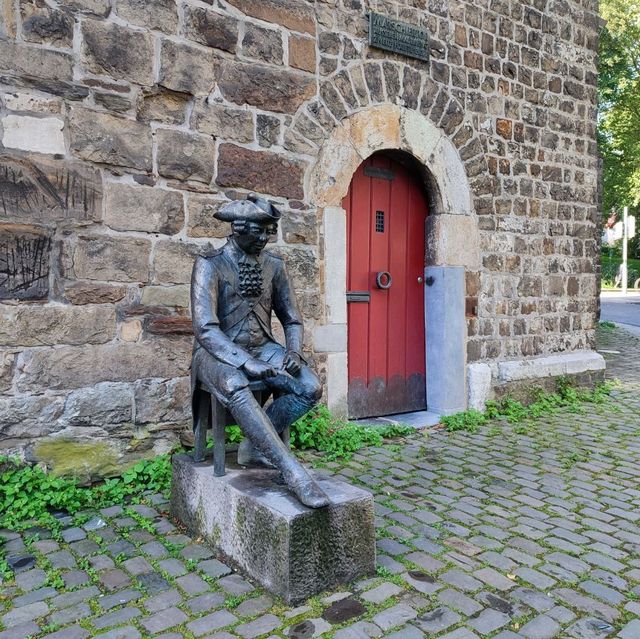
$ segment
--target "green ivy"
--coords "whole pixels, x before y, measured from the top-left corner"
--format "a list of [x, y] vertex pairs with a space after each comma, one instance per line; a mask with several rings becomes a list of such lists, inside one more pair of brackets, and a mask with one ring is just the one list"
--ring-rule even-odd
[[171, 469], [170, 456], [166, 454], [150, 460], [141, 460], [119, 477], [109, 479], [98, 485], [87, 487], [80, 486], [75, 478], [59, 477], [49, 474], [39, 465], [31, 466], [22, 464], [14, 459], [0, 456], [0, 528], [17, 529], [31, 526], [34, 521], [57, 528], [58, 523], [51, 513], [57, 511], [63, 511], [73, 514], [87, 508], [101, 508], [120, 503], [131, 497], [141, 497], [145, 491], [163, 492], [169, 489], [171, 480]]
[[[79, 485], [77, 479], [70, 477], [58, 477], [48, 473], [39, 465], [29, 466], [11, 458], [0, 456], [0, 527], [14, 530], [26, 528], [36, 523], [48, 526], [55, 531], [60, 527], [52, 512], [63, 511], [73, 515], [85, 509], [102, 508], [140, 498], [147, 492], [167, 492], [171, 487], [171, 464], [170, 453], [149, 460], [141, 460], [118, 477], [110, 478], [99, 484], [87, 487]], [[325, 406], [319, 406], [293, 425], [291, 436], [292, 445], [299, 449], [314, 449], [326, 452], [329, 459], [348, 458], [355, 451], [365, 446], [379, 446], [385, 438], [410, 434], [415, 431], [410, 427], [399, 425], [377, 428], [361, 426], [333, 417]], [[227, 441], [237, 443], [243, 438], [239, 427], [227, 427]], [[5, 569], [0, 561], [0, 574]]]

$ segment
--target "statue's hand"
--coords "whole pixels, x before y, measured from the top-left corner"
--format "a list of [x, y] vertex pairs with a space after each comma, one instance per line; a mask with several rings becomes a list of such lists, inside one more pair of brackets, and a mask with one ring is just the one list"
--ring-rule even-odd
[[272, 366], [257, 359], [249, 359], [244, 363], [243, 368], [248, 377], [256, 379], [263, 379], [276, 376], [278, 372]]
[[301, 368], [301, 360], [300, 356], [297, 352], [293, 351], [287, 351], [283, 363], [283, 367], [286, 371], [292, 375], [297, 375]]

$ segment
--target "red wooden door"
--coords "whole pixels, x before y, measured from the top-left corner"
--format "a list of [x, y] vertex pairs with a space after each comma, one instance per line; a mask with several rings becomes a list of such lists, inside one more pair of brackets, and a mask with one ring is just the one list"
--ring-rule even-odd
[[[426, 407], [425, 367], [424, 272], [426, 202], [420, 185], [403, 165], [383, 155], [375, 155], [364, 162], [355, 173], [343, 204], [347, 214], [348, 382], [349, 417], [365, 417], [421, 410]], [[391, 275], [390, 287], [384, 288], [389, 282], [385, 272]]]

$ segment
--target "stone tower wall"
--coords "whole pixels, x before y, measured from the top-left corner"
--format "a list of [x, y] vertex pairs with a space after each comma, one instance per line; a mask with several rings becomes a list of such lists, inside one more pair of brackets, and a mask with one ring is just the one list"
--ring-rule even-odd
[[[341, 120], [369, 106], [391, 104], [417, 111], [441, 129], [458, 150], [470, 184], [480, 243], [481, 267], [467, 273], [467, 362], [510, 360], [594, 347], [598, 239], [596, 117], [597, 0], [409, 0], [402, 2], [383, 0], [68, 0], [0, 0], [0, 384], [0, 450], [60, 464], [68, 454], [97, 450], [91, 472], [112, 472], [132, 459], [168, 449], [189, 422], [188, 369], [191, 346], [188, 285], [194, 255], [221, 244], [228, 230], [211, 216], [221, 204], [253, 191], [266, 195], [286, 210], [274, 250], [288, 257], [308, 324], [308, 350], [314, 351], [314, 326], [325, 323], [322, 227], [310, 180], [320, 148]], [[371, 10], [427, 28], [432, 37], [430, 61], [424, 62], [368, 48], [366, 14]], [[317, 351], [316, 361], [322, 373], [326, 356]]]

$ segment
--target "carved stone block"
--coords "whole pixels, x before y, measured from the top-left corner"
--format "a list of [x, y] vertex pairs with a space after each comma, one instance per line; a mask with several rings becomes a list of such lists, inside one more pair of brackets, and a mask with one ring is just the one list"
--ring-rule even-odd
[[49, 282], [51, 237], [46, 230], [30, 226], [6, 224], [0, 226], [0, 300], [14, 299], [23, 300], [46, 299], [49, 291]]
[[65, 220], [84, 221], [94, 221], [100, 218], [102, 204], [102, 183], [99, 171], [78, 162], [49, 159], [39, 156], [0, 154], [0, 217], [19, 223], [29, 222], [48, 223]]

